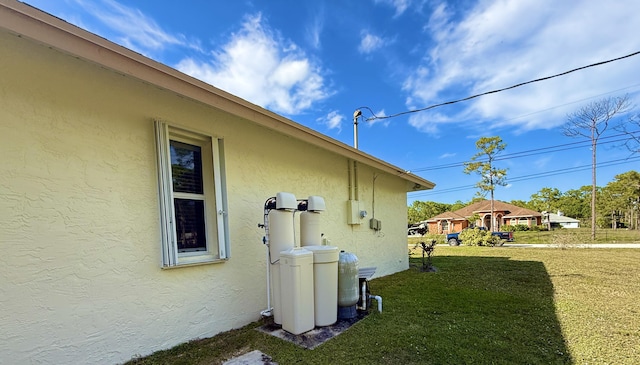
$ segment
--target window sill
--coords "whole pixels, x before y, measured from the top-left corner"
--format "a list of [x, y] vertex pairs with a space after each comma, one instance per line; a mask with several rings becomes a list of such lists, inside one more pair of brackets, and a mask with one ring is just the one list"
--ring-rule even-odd
[[172, 266], [162, 266], [161, 269], [164, 270], [170, 270], [188, 267], [207, 265], [224, 263], [225, 262], [229, 260], [227, 259], [211, 259], [213, 260], [199, 261], [180, 263], [179, 264]]

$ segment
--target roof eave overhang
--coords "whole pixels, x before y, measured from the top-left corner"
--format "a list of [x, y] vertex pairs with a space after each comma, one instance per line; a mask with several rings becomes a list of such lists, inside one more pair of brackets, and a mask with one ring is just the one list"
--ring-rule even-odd
[[92, 62], [121, 74], [141, 80], [218, 109], [241, 117], [265, 127], [295, 138], [398, 177], [407, 181], [407, 191], [416, 191], [432, 189], [435, 185], [431, 182], [304, 126], [201, 81], [114, 43], [23, 3], [10, 0], [0, 0], [0, 26], [21, 37], [27, 37], [35, 41], [71, 55]]

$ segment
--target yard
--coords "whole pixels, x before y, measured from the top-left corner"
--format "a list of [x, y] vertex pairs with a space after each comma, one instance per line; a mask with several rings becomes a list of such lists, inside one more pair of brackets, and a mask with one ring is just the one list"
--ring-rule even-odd
[[[577, 229], [560, 229], [549, 231], [526, 231], [514, 232], [517, 243], [587, 243], [591, 242], [591, 232], [590, 228], [581, 228]], [[596, 239], [594, 243], [636, 243], [640, 242], [640, 230], [614, 229], [598, 229], [596, 233]]]
[[415, 267], [423, 265], [418, 254], [411, 259], [412, 269], [371, 281], [372, 292], [383, 297], [384, 303], [383, 313], [372, 310], [370, 315], [343, 333], [313, 350], [307, 350], [255, 330], [259, 322], [211, 338], [195, 341], [139, 359], [131, 360], [132, 364], [218, 364], [236, 355], [257, 349], [272, 357], [278, 364], [490, 364], [636, 364], [640, 358], [640, 255], [640, 249], [514, 248], [455, 247], [437, 246], [432, 263], [439, 270], [435, 273], [422, 272]]
[[[591, 228], [578, 228], [576, 229], [557, 229], [550, 231], [518, 231], [514, 232], [515, 243], [532, 244], [547, 244], [568, 245], [580, 243], [640, 243], [640, 230], [616, 229], [598, 229], [596, 233], [596, 241], [591, 241]], [[427, 234], [424, 236], [413, 236], [408, 238], [409, 244], [414, 244], [421, 241], [429, 241], [434, 238], [438, 244], [445, 243], [445, 234]]]

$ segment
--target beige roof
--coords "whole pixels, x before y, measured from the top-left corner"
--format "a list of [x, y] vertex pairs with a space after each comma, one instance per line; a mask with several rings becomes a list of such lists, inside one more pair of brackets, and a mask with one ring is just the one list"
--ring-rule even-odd
[[[446, 212], [434, 217], [428, 219], [427, 221], [434, 221], [446, 219], [457, 220], [466, 219], [474, 214], [489, 213], [491, 212], [491, 200], [482, 200], [460, 209], [454, 212]], [[542, 217], [541, 213], [500, 201], [494, 199], [494, 212], [504, 212], [504, 218], [529, 217]]]
[[553, 223], [580, 223], [580, 220], [562, 215], [555, 214], [550, 212], [549, 217], [549, 221]]
[[434, 217], [427, 219], [426, 222], [434, 222], [442, 220], [462, 220], [466, 219], [466, 217], [455, 212], [452, 212], [449, 211], [442, 213]]
[[63, 52], [113, 70], [123, 75], [127, 75], [218, 109], [228, 112], [284, 134], [290, 136], [401, 178], [407, 182], [407, 191], [412, 191], [432, 189], [435, 184], [394, 165], [381, 160], [286, 118], [169, 67], [71, 24], [28, 5], [12, 0], [0, 0], [0, 28], [19, 36], [30, 39]]

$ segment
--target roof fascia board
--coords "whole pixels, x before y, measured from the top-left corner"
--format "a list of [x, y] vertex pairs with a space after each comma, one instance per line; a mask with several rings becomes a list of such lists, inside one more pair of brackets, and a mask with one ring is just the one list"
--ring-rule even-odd
[[0, 0], [0, 26], [21, 37], [27, 37], [35, 41], [76, 57], [92, 62], [127, 76], [133, 77], [221, 110], [241, 117], [265, 127], [282, 133], [401, 178], [409, 182], [407, 191], [432, 189], [435, 184], [329, 137], [201, 81], [114, 43], [26, 4], [11, 0]]

